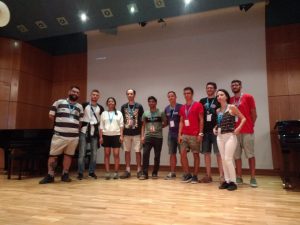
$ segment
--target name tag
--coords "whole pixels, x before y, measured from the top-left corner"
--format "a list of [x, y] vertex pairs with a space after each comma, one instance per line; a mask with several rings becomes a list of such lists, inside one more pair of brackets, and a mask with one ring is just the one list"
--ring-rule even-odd
[[173, 120], [171, 120], [170, 123], [170, 127], [175, 127], [175, 124]]
[[211, 122], [212, 120], [212, 114], [207, 114], [206, 120], [207, 122]]
[[185, 125], [186, 126], [190, 126], [190, 124], [188, 119], [187, 119], [184, 121]]

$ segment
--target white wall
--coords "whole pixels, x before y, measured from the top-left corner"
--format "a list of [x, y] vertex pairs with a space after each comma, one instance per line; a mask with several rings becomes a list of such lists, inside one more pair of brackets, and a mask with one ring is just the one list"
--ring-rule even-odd
[[[265, 25], [264, 4], [257, 4], [246, 13], [240, 11], [237, 7], [167, 19], [167, 26], [163, 27], [155, 22], [149, 23], [146, 27], [142, 28], [137, 25], [132, 25], [119, 28], [117, 36], [102, 34], [95, 30], [88, 33], [88, 92], [95, 88], [99, 89], [102, 94], [101, 102], [104, 106], [108, 96], [116, 96], [118, 107], [127, 101], [125, 91], [129, 88], [134, 88], [137, 92], [137, 101], [143, 104], [144, 108], [147, 109], [147, 96], [154, 95], [158, 100], [158, 106], [161, 110], [168, 104], [166, 93], [170, 90], [176, 91], [179, 97], [178, 101], [183, 103], [182, 89], [186, 86], [192, 86], [195, 91], [195, 101], [205, 96], [205, 84], [209, 81], [215, 81], [220, 88], [230, 89], [230, 82], [234, 79], [239, 79], [243, 81], [243, 91], [253, 94], [256, 100], [258, 117], [255, 129], [256, 143], [257, 168], [266, 169], [272, 169], [272, 161], [269, 130], [269, 120], [267, 90], [265, 42]], [[166, 141], [164, 141], [161, 160], [161, 165], [168, 165], [168, 154]], [[103, 163], [103, 152], [101, 151], [99, 162]], [[121, 163], [124, 163], [124, 156], [121, 152]], [[105, 60], [96, 59], [100, 57], [106, 57]], [[248, 167], [245, 159], [243, 167]], [[167, 129], [163, 132], [166, 138]]]

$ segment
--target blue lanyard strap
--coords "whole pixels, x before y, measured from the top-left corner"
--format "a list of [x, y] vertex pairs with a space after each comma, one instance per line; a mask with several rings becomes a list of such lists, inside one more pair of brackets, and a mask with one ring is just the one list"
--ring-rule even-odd
[[238, 102], [236, 104], [236, 99], [234, 96], [234, 104], [236, 107], [240, 107], [238, 106], [240, 105], [243, 94], [242, 92], [241, 95], [239, 98]]
[[187, 105], [185, 105], [185, 113], [187, 119], [188, 117], [188, 116], [192, 107], [194, 104], [194, 103], [193, 101], [188, 110], [187, 109]]
[[68, 104], [68, 107], [70, 111], [69, 113], [69, 117], [73, 116], [73, 112], [75, 109], [75, 104], [72, 104], [68, 101], [70, 100], [67, 100]]
[[209, 113], [211, 108], [211, 107], [215, 100], [215, 99], [214, 97], [212, 101], [211, 104], [209, 104], [209, 100], [207, 99], [209, 99], [207, 96], [205, 107], [208, 111]]
[[132, 109], [130, 107], [129, 102], [128, 104], [127, 108], [128, 106], [128, 111], [131, 117], [133, 117], [135, 109], [135, 105], [136, 107], [135, 102]]
[[[108, 113], [110, 124], [112, 123], [114, 116], [114, 112], [108, 112]], [[112, 116], [111, 117], [111, 115], [112, 115]]]
[[224, 111], [225, 112], [221, 112], [221, 111], [218, 113], [217, 120], [219, 126], [220, 126], [223, 119], [224, 113], [226, 112], [228, 105], [226, 105], [226, 107]]
[[176, 104], [174, 108], [171, 107], [171, 105], [169, 106], [170, 108], [170, 115], [171, 119], [173, 119], [174, 114], [176, 111], [175, 112], [176, 106]]

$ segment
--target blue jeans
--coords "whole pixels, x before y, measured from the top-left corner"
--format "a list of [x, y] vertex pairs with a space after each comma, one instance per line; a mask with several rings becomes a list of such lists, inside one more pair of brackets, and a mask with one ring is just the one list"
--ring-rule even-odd
[[[82, 133], [80, 133], [79, 140], [79, 149], [78, 168], [78, 173], [84, 174], [83, 173], [83, 172], [85, 168], [85, 158], [87, 143], [86, 138], [86, 134]], [[90, 139], [90, 143], [91, 153], [89, 167], [89, 173], [94, 173], [96, 165], [96, 161], [97, 151], [98, 145], [97, 147], [98, 138], [96, 137], [91, 137]]]

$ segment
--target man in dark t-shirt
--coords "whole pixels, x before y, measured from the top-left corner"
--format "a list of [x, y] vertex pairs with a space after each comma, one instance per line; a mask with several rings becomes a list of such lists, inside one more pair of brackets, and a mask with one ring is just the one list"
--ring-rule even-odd
[[220, 182], [224, 181], [223, 175], [222, 162], [221, 158], [217, 144], [216, 137], [213, 132], [213, 128], [217, 125], [217, 115], [216, 110], [221, 107], [215, 96], [215, 93], [217, 89], [216, 83], [212, 82], [208, 82], [206, 85], [206, 89], [207, 97], [200, 100], [200, 102], [203, 106], [204, 110], [204, 128], [203, 132], [204, 134], [201, 153], [205, 155], [206, 175], [199, 181], [202, 183], [208, 183], [212, 182], [211, 169], [211, 158], [212, 146], [217, 159], [220, 177]]
[[124, 137], [123, 148], [125, 152], [125, 157], [126, 169], [124, 173], [119, 177], [122, 179], [129, 178], [131, 175], [130, 171], [131, 153], [131, 148], [136, 152], [137, 174], [138, 179], [141, 174], [141, 150], [142, 146], [141, 139], [142, 116], [144, 112], [143, 106], [135, 101], [136, 91], [132, 89], [127, 89], [126, 94], [128, 99], [128, 103], [122, 104], [121, 111], [123, 115], [124, 121], [124, 128], [123, 133]]

